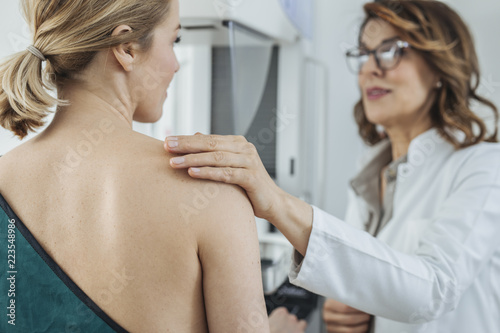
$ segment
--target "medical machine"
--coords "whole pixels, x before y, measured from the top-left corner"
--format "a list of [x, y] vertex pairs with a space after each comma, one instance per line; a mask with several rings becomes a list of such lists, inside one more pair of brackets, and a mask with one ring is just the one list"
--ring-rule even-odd
[[[182, 0], [180, 10], [182, 43], [175, 48], [181, 67], [169, 90], [163, 118], [156, 125], [144, 125], [143, 131], [162, 140], [169, 135], [191, 135], [195, 133], [230, 135], [243, 135], [256, 146], [268, 172], [277, 184], [286, 191], [312, 204], [322, 207], [324, 190], [325, 124], [327, 74], [325, 68], [313, 57], [314, 9], [313, 0]], [[288, 241], [267, 222], [257, 219], [262, 261], [263, 280], [267, 301], [277, 292], [295, 294], [294, 305], [288, 308], [306, 318], [310, 311], [299, 311], [300, 304], [314, 307], [315, 298], [293, 286], [285, 286], [292, 248]]]

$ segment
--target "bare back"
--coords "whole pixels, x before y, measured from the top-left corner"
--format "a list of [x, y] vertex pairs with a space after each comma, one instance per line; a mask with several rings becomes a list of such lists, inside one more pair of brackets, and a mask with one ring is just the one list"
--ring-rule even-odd
[[[169, 156], [163, 149], [163, 143], [129, 130], [124, 130], [105, 120], [85, 127], [46, 132], [0, 158], [0, 191], [38, 241], [55, 261], [84, 292], [115, 321], [130, 332], [205, 332], [222, 324], [216, 322], [230, 319], [221, 317], [222, 307], [235, 301], [229, 297], [223, 298], [224, 287], [229, 293], [239, 288], [247, 288], [247, 305], [250, 311], [262, 312], [262, 294], [258, 295], [260, 283], [260, 266], [251, 206], [242, 192], [231, 186], [193, 180], [185, 173], [172, 170], [168, 165]], [[231, 264], [231, 246], [244, 257]], [[216, 274], [229, 275], [234, 281], [225, 281]], [[241, 304], [235, 311], [245, 312], [245, 305]], [[226, 218], [222, 212], [233, 210]], [[243, 279], [241, 286], [237, 285], [237, 279]], [[242, 237], [235, 240], [223, 238]], [[220, 241], [220, 250], [215, 246]]]

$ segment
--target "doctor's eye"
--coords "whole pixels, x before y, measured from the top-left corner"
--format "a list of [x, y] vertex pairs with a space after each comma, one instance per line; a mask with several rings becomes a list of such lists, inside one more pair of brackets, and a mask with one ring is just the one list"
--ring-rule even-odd
[[173, 43], [178, 44], [182, 41], [182, 36], [178, 36], [175, 41], [175, 42]]

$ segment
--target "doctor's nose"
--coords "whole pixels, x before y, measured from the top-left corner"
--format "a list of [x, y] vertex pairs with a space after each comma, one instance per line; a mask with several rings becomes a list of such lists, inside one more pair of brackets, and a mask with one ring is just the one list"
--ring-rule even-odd
[[362, 65], [360, 70], [359, 75], [367, 75], [382, 76], [384, 71], [380, 69], [375, 58], [375, 55], [371, 54], [370, 54], [367, 61]]

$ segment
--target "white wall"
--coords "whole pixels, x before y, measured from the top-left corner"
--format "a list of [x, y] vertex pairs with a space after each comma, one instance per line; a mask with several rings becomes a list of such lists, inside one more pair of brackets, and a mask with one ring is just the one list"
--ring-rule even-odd
[[[362, 150], [362, 145], [357, 134], [357, 128], [353, 119], [353, 106], [359, 98], [359, 93], [356, 83], [356, 78], [347, 71], [343, 55], [345, 48], [355, 43], [360, 23], [363, 17], [362, 5], [367, 1], [357, 0], [344, 1], [332, 0], [317, 0], [316, 8], [315, 47], [317, 57], [323, 62], [327, 64], [330, 70], [329, 105], [329, 126], [330, 130], [327, 138], [331, 153], [327, 158], [327, 168], [329, 172], [326, 180], [327, 188], [325, 209], [336, 216], [343, 217], [345, 212], [348, 179], [354, 175], [356, 157]], [[500, 106], [500, 45], [499, 39], [500, 31], [500, 0], [479, 0], [473, 2], [469, 0], [450, 0], [445, 2], [459, 12], [471, 29], [476, 41], [476, 48], [478, 53], [483, 76], [483, 83], [480, 89], [482, 95], [491, 99], [496, 105]]]

